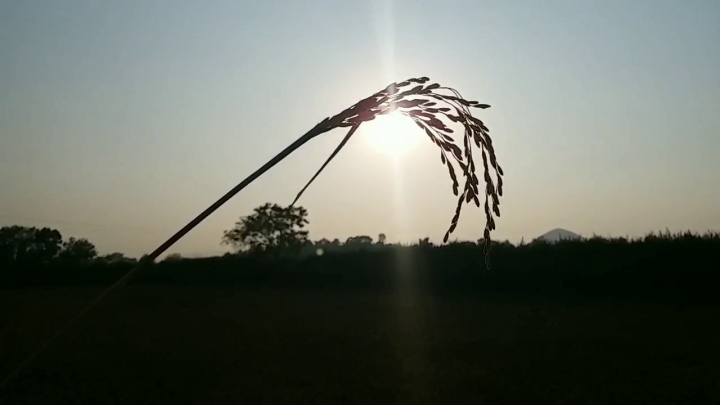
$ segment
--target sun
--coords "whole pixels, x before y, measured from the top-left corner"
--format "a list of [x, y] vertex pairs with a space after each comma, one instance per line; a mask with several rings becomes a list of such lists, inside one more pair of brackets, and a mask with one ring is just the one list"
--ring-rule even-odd
[[408, 152], [420, 143], [425, 135], [423, 134], [421, 129], [412, 121], [412, 119], [397, 112], [386, 115], [382, 115], [371, 121], [365, 123], [364, 133], [362, 137], [369, 145], [378, 151], [392, 157], [400, 157]]

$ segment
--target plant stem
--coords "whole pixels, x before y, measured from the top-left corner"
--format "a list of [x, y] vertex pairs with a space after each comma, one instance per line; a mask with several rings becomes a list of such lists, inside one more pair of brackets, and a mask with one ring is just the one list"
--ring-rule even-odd
[[293, 201], [290, 205], [292, 208], [306, 190], [311, 184], [319, 175], [329, 163], [345, 145], [352, 135], [356, 132], [360, 125], [353, 125], [349, 131], [329, 157], [315, 174], [310, 180], [297, 195]]

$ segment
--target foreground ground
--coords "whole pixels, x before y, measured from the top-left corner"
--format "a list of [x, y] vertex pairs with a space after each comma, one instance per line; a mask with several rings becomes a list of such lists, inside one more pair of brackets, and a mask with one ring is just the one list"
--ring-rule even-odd
[[[585, 404], [629, 404], [720, 403], [720, 326], [720, 309], [644, 303], [601, 301], [566, 302], [474, 294], [430, 294], [407, 286], [388, 292], [243, 288], [236, 286], [128, 285], [107, 298], [0, 392], [0, 403], [132, 403], [207, 404], [211, 403], [364, 404], [466, 404], [527, 404], [550, 403]], [[3, 379], [29, 352], [101, 290], [93, 287], [9, 289], [0, 291], [0, 375]]]

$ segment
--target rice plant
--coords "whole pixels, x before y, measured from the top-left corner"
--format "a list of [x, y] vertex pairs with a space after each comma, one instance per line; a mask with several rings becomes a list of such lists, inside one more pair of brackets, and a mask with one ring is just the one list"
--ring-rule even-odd
[[[479, 149], [482, 157], [484, 186], [483, 192], [486, 221], [483, 238], [486, 263], [491, 241], [490, 234], [496, 227], [495, 218], [500, 216], [499, 199], [502, 195], [503, 179], [503, 170], [498, 163], [488, 128], [481, 120], [473, 116], [470, 109], [475, 108], [486, 109], [489, 105], [464, 99], [455, 89], [443, 87], [436, 83], [428, 84], [429, 78], [421, 77], [407, 80], [400, 83], [392, 83], [384, 89], [362, 100], [334, 117], [328, 118], [319, 125], [328, 130], [340, 127], [351, 127], [349, 132], [318, 171], [298, 194], [291, 205], [295, 203], [308, 187], [343, 147], [363, 122], [370, 121], [384, 114], [399, 113], [410, 118], [416, 123], [433, 144], [439, 148], [441, 163], [446, 166], [451, 179], [453, 194], [458, 197], [456, 210], [449, 227], [444, 236], [443, 242], [447, 243], [450, 235], [457, 226], [463, 204], [473, 202], [478, 208], [480, 204], [480, 189], [473, 152], [473, 145]], [[442, 118], [462, 125], [464, 132], [462, 136], [462, 148], [456, 144], [456, 140], [452, 135], [455, 131], [446, 125]], [[465, 179], [463, 191], [459, 191], [459, 183], [453, 161], [459, 166]], [[491, 175], [491, 168], [495, 175]]]
[[[335, 116], [326, 118], [221, 197], [151, 253], [143, 258], [136, 266], [96, 298], [65, 325], [46, 341], [0, 383], [0, 387], [4, 386], [53, 341], [66, 330], [78, 319], [112, 291], [126, 284], [133, 275], [147, 263], [152, 262], [215, 211], [268, 170], [310, 140], [336, 128], [350, 128], [349, 132], [317, 172], [297, 195], [293, 205], [312, 182], [345, 145], [362, 123], [372, 120], [382, 115], [397, 112], [411, 118], [439, 149], [442, 163], [446, 166], [452, 181], [453, 192], [458, 198], [457, 208], [444, 237], [445, 244], [457, 225], [463, 204], [473, 202], [480, 207], [480, 189], [473, 153], [473, 143], [481, 152], [484, 174], [484, 207], [486, 218], [484, 233], [486, 266], [490, 243], [490, 232], [496, 228], [494, 217], [500, 217], [499, 198], [502, 194], [502, 169], [497, 161], [488, 129], [482, 121], [472, 115], [470, 108], [486, 109], [489, 105], [464, 99], [456, 90], [434, 83], [428, 84], [430, 78], [420, 77], [389, 85], [384, 89], [358, 102]], [[443, 118], [463, 125], [462, 148], [456, 144], [456, 139], [450, 135], [455, 131], [443, 122]], [[458, 164], [465, 179], [464, 190], [460, 192], [458, 179], [452, 160]], [[491, 167], [495, 174], [495, 181], [491, 174]]]
[[[153, 261], [191, 230], [248, 185], [311, 139], [337, 128], [350, 128], [347, 134], [326, 161], [295, 198], [293, 205], [314, 180], [345, 145], [362, 123], [372, 120], [384, 114], [399, 113], [411, 118], [439, 149], [441, 161], [446, 167], [452, 182], [453, 193], [458, 197], [457, 208], [444, 237], [445, 243], [457, 226], [463, 204], [472, 202], [480, 207], [480, 189], [473, 152], [473, 145], [480, 150], [483, 164], [485, 227], [483, 237], [485, 241], [484, 249], [486, 264], [491, 240], [490, 234], [496, 227], [495, 218], [500, 216], [499, 199], [502, 195], [503, 171], [498, 163], [488, 128], [482, 121], [472, 115], [470, 108], [487, 109], [489, 105], [464, 99], [456, 90], [436, 83], [428, 84], [430, 79], [426, 77], [408, 79], [399, 83], [392, 83], [382, 90], [358, 102], [336, 115], [327, 117], [220, 198], [144, 259]], [[463, 125], [462, 149], [452, 135], [455, 131], [446, 125], [442, 118]], [[460, 167], [465, 181], [462, 193], [453, 161]], [[142, 262], [118, 282], [123, 284], [141, 266]], [[490, 169], [496, 174], [494, 180]]]

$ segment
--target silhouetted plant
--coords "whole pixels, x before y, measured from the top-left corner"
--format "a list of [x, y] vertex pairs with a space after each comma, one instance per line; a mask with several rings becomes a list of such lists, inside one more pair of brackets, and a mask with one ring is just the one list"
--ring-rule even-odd
[[[337, 115], [326, 118], [217, 200], [151, 253], [132, 270], [112, 286], [111, 290], [128, 281], [144, 262], [152, 262], [210, 215], [260, 176], [310, 140], [336, 128], [350, 127], [349, 131], [338, 146], [317, 172], [297, 195], [291, 206], [295, 203], [307, 188], [344, 146], [363, 122], [370, 121], [381, 115], [396, 111], [411, 118], [440, 149], [442, 162], [446, 165], [453, 183], [453, 193], [459, 197], [455, 214], [444, 238], [445, 243], [457, 225], [463, 203], [474, 202], [479, 208], [479, 180], [472, 152], [472, 144], [480, 149], [483, 163], [485, 187], [483, 192], [485, 197], [484, 207], [486, 216], [486, 224], [483, 237], [486, 241], [484, 251], [487, 266], [487, 256], [490, 245], [490, 232], [496, 228], [494, 217], [500, 215], [499, 198], [502, 194], [502, 169], [497, 160], [488, 129], [483, 122], [472, 115], [470, 108], [488, 109], [490, 105], [464, 99], [456, 90], [435, 83], [427, 84], [430, 78], [420, 77], [389, 85], [384, 89], [360, 101]], [[450, 134], [455, 132], [443, 122], [443, 117], [464, 127], [463, 149], [457, 146], [454, 138]], [[461, 168], [465, 181], [464, 191], [460, 192], [458, 179], [450, 158], [456, 161]], [[491, 168], [495, 171], [496, 181], [491, 176]]]
[[[485, 241], [484, 250], [487, 266], [487, 258], [491, 241], [490, 232], [496, 228], [495, 216], [500, 217], [499, 199], [502, 195], [503, 171], [498, 163], [488, 128], [482, 121], [472, 115], [470, 108], [487, 109], [490, 105], [464, 99], [455, 89], [443, 87], [436, 83], [428, 84], [430, 78], [422, 77], [391, 84], [384, 89], [360, 101], [335, 117], [326, 119], [335, 126], [352, 128], [331, 155], [295, 198], [293, 205], [314, 180], [345, 145], [360, 124], [385, 114], [397, 112], [411, 118], [440, 150], [441, 163], [447, 167], [451, 180], [454, 195], [459, 197], [456, 210], [449, 227], [444, 236], [443, 242], [447, 244], [450, 234], [456, 229], [463, 203], [473, 202], [480, 207], [480, 197], [479, 180], [473, 155], [473, 145], [480, 150], [483, 164], [484, 196], [484, 209], [486, 216], [486, 223], [483, 237]], [[455, 131], [443, 122], [443, 118], [462, 125], [464, 132], [462, 139], [462, 150], [456, 143], [456, 139], [451, 136]], [[452, 160], [459, 165], [465, 178], [463, 192], [459, 191], [459, 183]], [[496, 174], [494, 180], [491, 170]]]
[[[472, 144], [476, 145], [481, 151], [484, 170], [486, 224], [484, 234], [485, 243], [484, 250], [486, 267], [490, 241], [490, 232], [495, 229], [494, 216], [499, 216], [499, 198], [502, 194], [502, 170], [497, 161], [488, 130], [482, 121], [472, 116], [470, 108], [489, 108], [487, 104], [466, 100], [455, 90], [435, 83], [427, 84], [430, 78], [420, 77], [392, 84], [334, 116], [326, 118], [217, 200], [142, 260], [137, 265], [94, 300], [88, 308], [94, 305], [107, 294], [126, 283], [144, 264], [152, 262], [220, 207], [272, 167], [310, 140], [336, 128], [350, 127], [349, 132], [319, 170], [297, 196], [296, 200], [346, 143], [363, 122], [370, 121], [381, 115], [397, 111], [411, 118], [440, 149], [442, 162], [446, 165], [453, 183], [453, 193], [459, 197], [455, 214], [443, 240], [448, 241], [449, 236], [456, 228], [463, 203], [474, 202], [479, 208], [479, 182], [472, 153]], [[457, 146], [454, 138], [450, 134], [455, 132], [442, 121], [442, 116], [464, 126], [463, 149]], [[451, 157], [461, 167], [465, 182], [464, 190], [460, 193], [458, 178], [450, 161]], [[490, 166], [496, 172], [497, 184], [493, 180], [490, 173]]]

